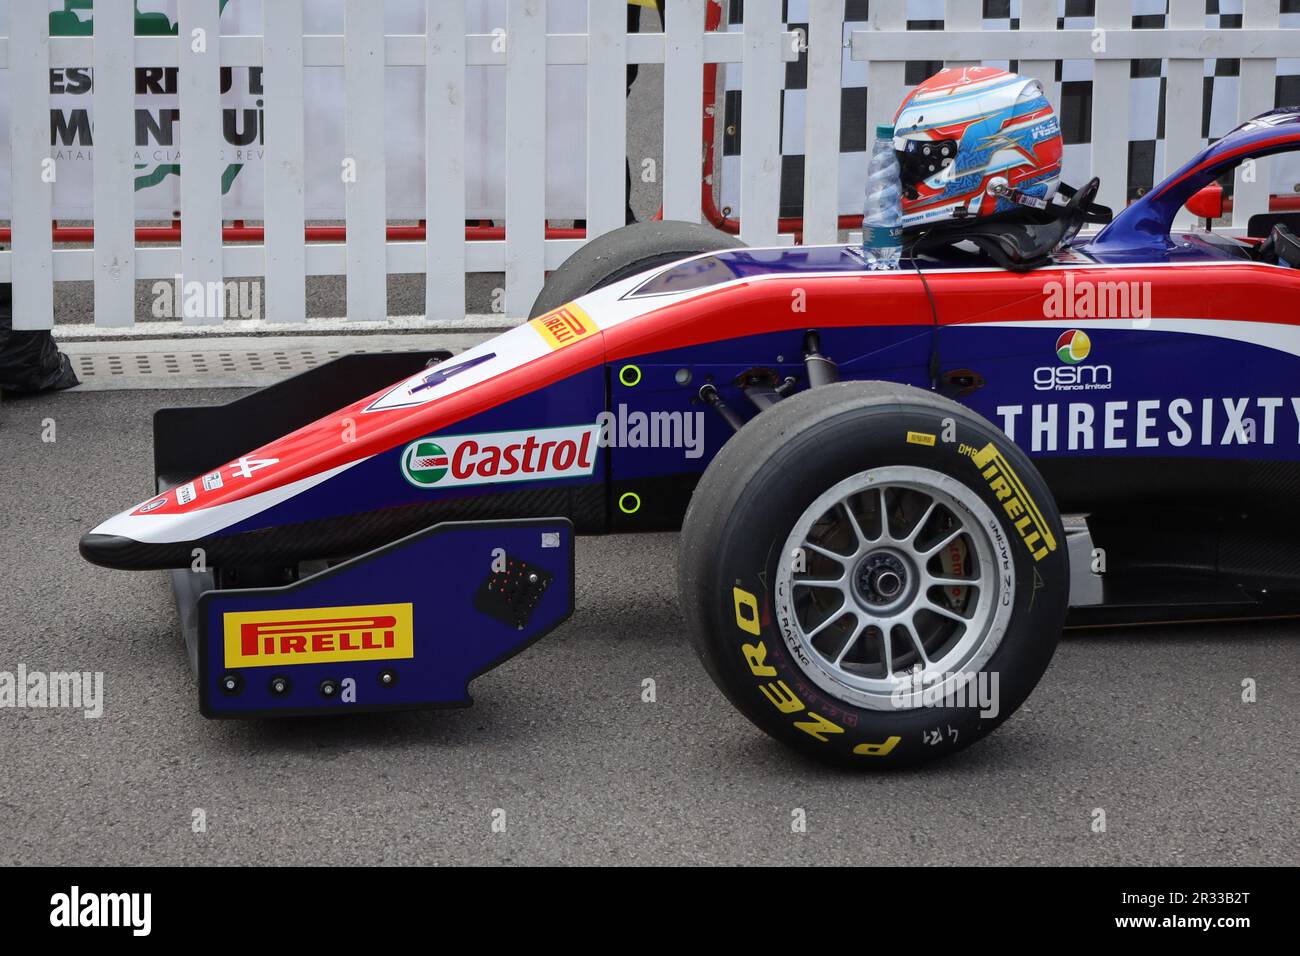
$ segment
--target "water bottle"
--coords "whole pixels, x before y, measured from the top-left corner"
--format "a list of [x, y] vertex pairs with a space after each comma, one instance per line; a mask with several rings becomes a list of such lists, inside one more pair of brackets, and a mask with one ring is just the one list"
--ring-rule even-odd
[[890, 270], [898, 268], [902, 246], [901, 179], [899, 163], [894, 149], [894, 131], [892, 126], [881, 125], [877, 128], [868, 168], [864, 208], [863, 237], [863, 255], [870, 270]]

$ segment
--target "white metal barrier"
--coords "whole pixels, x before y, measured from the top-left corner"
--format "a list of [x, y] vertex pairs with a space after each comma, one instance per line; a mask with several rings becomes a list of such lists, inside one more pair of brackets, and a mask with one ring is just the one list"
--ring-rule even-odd
[[[1300, 56], [1300, 30], [1280, 28], [1280, 0], [1245, 0], [1241, 29], [1205, 29], [1205, 0], [1168, 0], [1168, 28], [1161, 30], [1133, 29], [1134, 0], [1095, 0], [1095, 29], [1057, 30], [1059, 0], [1020, 0], [1020, 29], [1012, 31], [982, 31], [980, 5], [966, 0], [946, 0], [945, 30], [906, 32], [905, 2], [872, 4], [872, 30], [852, 32], [852, 57], [870, 61], [872, 78], [868, 96], [869, 123], [888, 122], [904, 94], [904, 63], [909, 60], [941, 60], [951, 65], [992, 60], [1018, 60], [1020, 72], [1040, 78], [1058, 108], [1061, 94], [1055, 79], [1055, 63], [1061, 60], [1093, 60], [1092, 174], [1101, 178], [1100, 202], [1122, 208], [1128, 179], [1129, 81], [1133, 60], [1166, 59], [1169, 63], [1166, 97], [1166, 174], [1180, 167], [1204, 142], [1201, 136], [1204, 62], [1210, 59], [1241, 59], [1238, 116], [1242, 122], [1273, 107], [1278, 58]], [[1268, 177], [1257, 176], [1246, 182], [1239, 176], [1236, 185], [1233, 227], [1244, 227], [1250, 215], [1268, 209]]]
[[[9, 69], [13, 244], [0, 255], [0, 281], [12, 281], [15, 328], [50, 328], [54, 318], [54, 281], [94, 280], [97, 325], [133, 324], [136, 279], [182, 279], [217, 285], [227, 276], [266, 276], [266, 319], [304, 321], [306, 275], [346, 275], [349, 319], [385, 320], [387, 274], [426, 273], [429, 319], [462, 318], [466, 272], [505, 272], [505, 312], [524, 315], [544, 280], [582, 241], [545, 239], [544, 177], [545, 65], [586, 63], [588, 128], [586, 162], [588, 236], [599, 235], [623, 224], [626, 115], [624, 72], [628, 63], [664, 64], [663, 205], [665, 219], [701, 220], [701, 108], [704, 63], [743, 64], [742, 238], [761, 245], [778, 239], [781, 71], [806, 41], [808, 56], [804, 237], [807, 242], [835, 241], [845, 0], [810, 0], [807, 35], [782, 32], [780, 0], [747, 0], [742, 33], [705, 32], [706, 0], [667, 0], [667, 34], [627, 34], [623, 2], [587, 0], [588, 34], [546, 34], [546, 0], [508, 0], [504, 34], [466, 34], [465, 5], [457, 0], [426, 0], [426, 33], [385, 37], [373, 0], [345, 0], [345, 32], [340, 36], [303, 35], [303, 0], [274, 0], [264, 5], [264, 36], [220, 36], [218, 0], [179, 0], [179, 37], [133, 37], [131, 0], [94, 0], [95, 37], [50, 37], [46, 3], [10, 0], [8, 36], [0, 39], [0, 68]], [[976, 0], [946, 0], [946, 30], [907, 32], [907, 0], [872, 0], [870, 30], [851, 33], [851, 57], [870, 61], [868, 123], [888, 122], [905, 93], [905, 60], [942, 60], [952, 64], [1017, 58], [1022, 71], [1042, 78], [1055, 97], [1054, 62], [1063, 58], [1095, 61], [1093, 171], [1103, 179], [1103, 201], [1122, 206], [1127, 160], [1127, 86], [1130, 60], [1168, 58], [1167, 164], [1179, 164], [1200, 145], [1202, 66], [1207, 58], [1241, 58], [1240, 116], [1245, 119], [1272, 107], [1277, 58], [1300, 54], [1300, 30], [1279, 29], [1279, 0], [1246, 0], [1242, 29], [1204, 30], [1204, 0], [1170, 0], [1170, 30], [1132, 30], [1132, 0], [1096, 0], [1096, 30], [1057, 30], [1058, 0], [1022, 0], [1019, 31], [983, 31]], [[179, 66], [183, 163], [180, 247], [135, 247], [133, 208], [133, 73], [135, 65]], [[51, 239], [49, 69], [87, 63], [95, 66], [94, 249], [54, 249]], [[263, 66], [265, 70], [265, 243], [223, 245], [220, 182], [219, 67]], [[345, 176], [347, 239], [342, 243], [304, 243], [303, 67], [342, 66], [346, 73], [345, 138], [339, 153]], [[425, 67], [426, 241], [387, 242], [385, 224], [383, 79], [385, 66]], [[507, 177], [504, 241], [465, 240], [465, 69], [480, 63], [506, 69]], [[1267, 178], [1237, 184], [1234, 223], [1268, 207]], [[212, 313], [185, 321], [221, 321]]]

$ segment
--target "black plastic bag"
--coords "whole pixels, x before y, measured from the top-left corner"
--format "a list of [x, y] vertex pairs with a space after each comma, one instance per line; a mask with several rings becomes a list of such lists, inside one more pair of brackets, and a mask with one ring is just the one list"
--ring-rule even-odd
[[49, 331], [12, 331], [12, 297], [10, 283], [0, 284], [0, 396], [7, 397], [34, 394], [44, 391], [70, 388], [80, 384], [67, 356], [59, 352]]

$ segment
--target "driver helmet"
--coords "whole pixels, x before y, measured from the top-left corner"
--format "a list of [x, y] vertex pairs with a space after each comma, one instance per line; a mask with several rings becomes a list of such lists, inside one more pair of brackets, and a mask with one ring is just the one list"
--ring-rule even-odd
[[1060, 183], [1063, 144], [1059, 121], [1039, 81], [987, 66], [947, 68], [918, 85], [905, 99], [895, 119], [894, 143], [901, 167], [903, 227], [912, 227], [977, 217], [987, 217], [1025, 207], [1044, 210], [1051, 204]]

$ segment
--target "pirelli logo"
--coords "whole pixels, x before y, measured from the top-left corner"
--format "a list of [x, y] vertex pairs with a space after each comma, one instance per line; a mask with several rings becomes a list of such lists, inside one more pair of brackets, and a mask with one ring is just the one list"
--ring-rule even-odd
[[1019, 477], [993, 443], [989, 443], [984, 448], [974, 452], [972, 458], [1025, 543], [1035, 561], [1040, 561], [1049, 553], [1056, 550], [1057, 544], [1040, 510], [1025, 488]]
[[409, 658], [413, 658], [413, 604], [405, 603], [271, 611], [231, 612], [223, 615], [225, 665], [229, 668]]
[[552, 350], [557, 350], [596, 333], [598, 329], [587, 314], [575, 304], [569, 303], [530, 321], [530, 325], [535, 329]]

